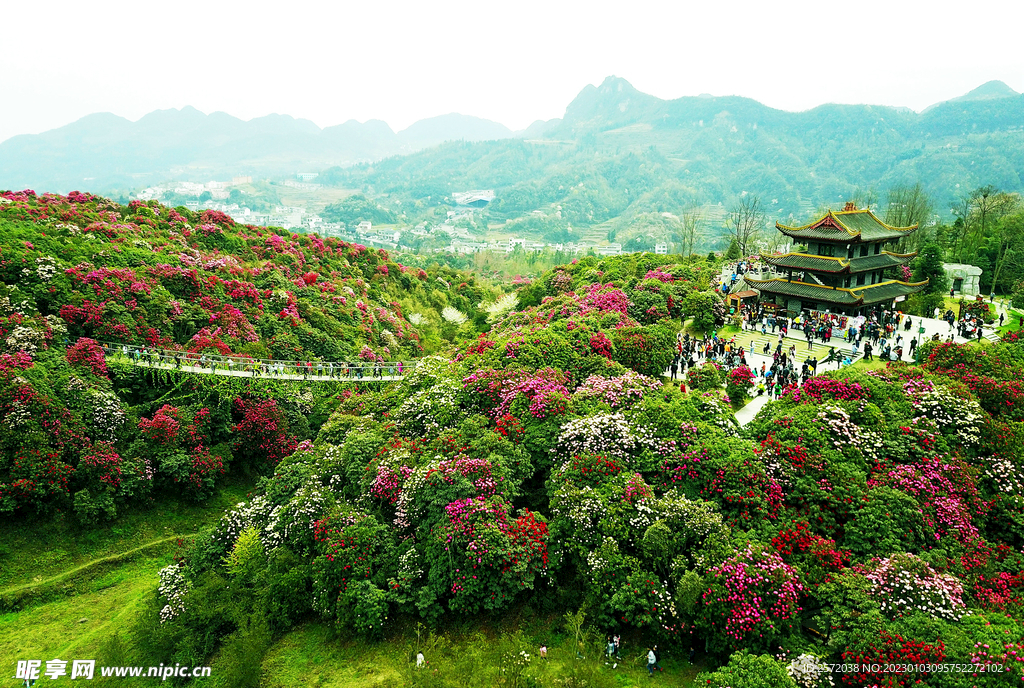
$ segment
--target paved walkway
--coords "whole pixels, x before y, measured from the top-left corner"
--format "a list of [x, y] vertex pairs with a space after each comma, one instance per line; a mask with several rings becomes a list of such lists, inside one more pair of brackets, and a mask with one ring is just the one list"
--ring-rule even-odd
[[738, 423], [742, 427], [749, 423], [768, 402], [771, 398], [767, 395], [753, 397], [751, 401], [735, 413], [735, 417]]

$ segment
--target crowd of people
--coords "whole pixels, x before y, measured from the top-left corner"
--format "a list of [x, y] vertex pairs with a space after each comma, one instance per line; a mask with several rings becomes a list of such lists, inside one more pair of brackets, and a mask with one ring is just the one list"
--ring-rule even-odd
[[[862, 354], [866, 360], [904, 361], [905, 352], [911, 359], [925, 338], [924, 321], [898, 311], [877, 309], [862, 317], [806, 310], [794, 319], [775, 312], [770, 304], [741, 305], [738, 314], [742, 330], [777, 336], [776, 340], [768, 339], [761, 347], [752, 339], [748, 348], [739, 343], [742, 336], [727, 338], [709, 334], [701, 338], [682, 332], [678, 334], [675, 354], [669, 368], [671, 379], [685, 378], [688, 369], [712, 361], [728, 372], [738, 366], [748, 366], [755, 376], [754, 393], [777, 398], [817, 374], [819, 366], [835, 363], [838, 368], [850, 364]], [[953, 341], [953, 330], [963, 337], [982, 337], [984, 324], [978, 316], [966, 316], [957, 321], [950, 310], [943, 317], [950, 323], [950, 333], [945, 341]], [[787, 337], [792, 338], [797, 331], [803, 334], [809, 352], [819, 343], [828, 347], [828, 353], [821, 360], [815, 355], [798, 360], [796, 344], [786, 342]], [[755, 353], [772, 361], [750, 365], [748, 357]], [[742, 262], [737, 268], [738, 274], [749, 267]], [[930, 340], [940, 342], [941, 336], [934, 332]]]
[[403, 362], [357, 362], [258, 360], [240, 356], [219, 356], [197, 353], [164, 350], [151, 347], [133, 347], [104, 344], [103, 348], [106, 358], [119, 355], [134, 363], [155, 367], [169, 367], [179, 370], [184, 366], [207, 369], [213, 374], [218, 370], [243, 373], [251, 373], [252, 377], [282, 377], [290, 375], [299, 375], [306, 379], [312, 377], [361, 380], [365, 377], [380, 379], [402, 375], [408, 370]]

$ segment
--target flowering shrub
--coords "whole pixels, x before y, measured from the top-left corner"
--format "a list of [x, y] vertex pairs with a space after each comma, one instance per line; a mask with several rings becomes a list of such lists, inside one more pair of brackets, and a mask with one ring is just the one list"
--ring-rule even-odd
[[960, 620], [966, 612], [961, 582], [953, 575], [938, 573], [913, 554], [896, 554], [875, 564], [865, 575], [872, 585], [872, 594], [877, 600], [883, 612], [892, 618], [916, 612], [922, 612], [934, 618], [955, 621]]
[[166, 489], [183, 490], [195, 499], [201, 500], [212, 494], [216, 479], [226, 472], [220, 456], [212, 455], [206, 446], [209, 442], [209, 409], [203, 407], [194, 412], [164, 404], [150, 419], [141, 418], [138, 425], [143, 438], [135, 442], [131, 448], [132, 452], [145, 459], [154, 479]]
[[160, 612], [160, 622], [163, 623], [172, 620], [185, 610], [184, 597], [187, 590], [187, 583], [178, 563], [173, 563], [158, 572], [160, 583], [157, 591], [159, 595], [166, 603]]
[[713, 646], [734, 648], [767, 647], [781, 637], [790, 633], [800, 609], [798, 603], [802, 589], [795, 570], [784, 563], [778, 554], [751, 545], [710, 572], [710, 585], [702, 594], [703, 607], [700, 612], [699, 620]]
[[805, 652], [792, 660], [786, 667], [786, 672], [800, 688], [822, 688], [834, 686], [831, 669], [828, 665], [819, 658]]
[[731, 370], [726, 377], [726, 393], [734, 405], [740, 405], [743, 400], [749, 396], [749, 390], [756, 377], [748, 366], [740, 365]]
[[818, 402], [827, 399], [838, 401], [855, 401], [869, 397], [869, 391], [859, 383], [834, 379], [824, 376], [814, 376], [805, 381], [800, 387], [793, 389], [790, 393], [794, 401], [804, 401], [811, 400]]
[[449, 607], [455, 612], [474, 613], [482, 609], [495, 610], [506, 608], [522, 590], [532, 588], [537, 575], [544, 572], [548, 563], [546, 523], [533, 512], [524, 511], [517, 517], [511, 514], [509, 505], [502, 499], [481, 497], [450, 502], [445, 508], [445, 520], [436, 528], [428, 548], [431, 560], [452, 562], [455, 567], [433, 566], [430, 573], [432, 587], [444, 585], [450, 597]]
[[601, 414], [571, 421], [563, 425], [557, 441], [557, 449], [560, 454], [572, 456], [603, 453], [614, 457], [625, 458], [642, 446], [641, 441], [622, 413]]
[[66, 350], [66, 357], [69, 363], [89, 369], [94, 375], [106, 377], [108, 372], [104, 355], [102, 348], [94, 340], [87, 338], [82, 338]]
[[589, 344], [592, 351], [597, 354], [609, 358], [613, 357], [612, 341], [602, 332], [598, 332], [590, 337]]
[[[855, 647], [842, 653], [842, 662], [858, 665], [859, 670], [841, 674], [841, 680], [844, 684], [854, 686], [878, 686], [882, 688], [893, 688], [921, 684], [929, 675], [928, 666], [942, 663], [946, 658], [944, 643], [940, 640], [933, 644], [922, 641], [909, 639], [884, 629], [879, 632], [877, 640], [865, 638]], [[904, 665], [908, 670], [898, 673], [884, 670], [893, 664]]]
[[721, 387], [723, 380], [722, 370], [720, 366], [713, 362], [706, 362], [703, 364], [689, 369], [687, 373], [687, 384], [693, 389], [701, 391], [707, 391], [717, 389]]
[[298, 443], [297, 438], [289, 433], [287, 417], [273, 399], [260, 401], [237, 398], [234, 405], [236, 413], [242, 417], [233, 429], [238, 438], [234, 447], [235, 454], [255, 467], [273, 468], [280, 460], [294, 451]]
[[646, 391], [662, 389], [662, 383], [657, 380], [636, 373], [632, 371], [628, 371], [622, 375], [611, 378], [607, 378], [595, 375], [590, 376], [574, 391], [574, 397], [600, 400], [613, 408], [627, 406], [644, 395]]

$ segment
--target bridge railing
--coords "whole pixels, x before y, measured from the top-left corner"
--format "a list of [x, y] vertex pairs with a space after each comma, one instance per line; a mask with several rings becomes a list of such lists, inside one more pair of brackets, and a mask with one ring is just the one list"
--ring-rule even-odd
[[418, 361], [382, 361], [378, 362], [358, 361], [309, 361], [274, 359], [257, 359], [239, 355], [228, 356], [216, 354], [169, 350], [121, 343], [97, 342], [103, 348], [105, 356], [109, 358], [120, 357], [137, 364], [173, 369], [184, 367], [207, 369], [212, 373], [225, 372], [251, 373], [255, 376], [297, 376], [321, 378], [358, 379], [377, 377], [401, 377], [416, 368]]

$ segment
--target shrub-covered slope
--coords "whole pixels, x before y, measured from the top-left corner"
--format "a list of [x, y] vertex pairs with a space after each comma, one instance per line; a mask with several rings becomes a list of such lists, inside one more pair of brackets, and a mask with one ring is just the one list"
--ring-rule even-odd
[[[105, 361], [99, 343], [142, 345], [195, 353], [295, 360], [408, 360], [442, 347], [487, 318], [481, 306], [496, 299], [499, 293], [461, 273], [443, 268], [411, 269], [395, 261], [385, 252], [347, 243], [235, 223], [225, 215], [137, 203], [124, 207], [90, 194], [40, 195], [28, 191], [0, 193], [0, 488], [0, 513], [43, 514], [72, 511], [85, 522], [115, 515], [122, 504], [142, 503], [155, 491], [164, 490], [202, 498], [214, 491], [216, 479], [233, 466], [248, 471], [266, 471], [315, 431], [337, 401], [333, 389], [149, 372]], [[458, 313], [448, 322], [440, 315], [445, 308]]]
[[[454, 359], [431, 358], [400, 384], [347, 398], [311, 444], [283, 459], [250, 500], [225, 516], [216, 530], [195, 539], [180, 565], [170, 566], [139, 630], [140, 652], [174, 649], [174, 661], [197, 664], [230, 636], [223, 658], [247, 638], [279, 634], [314, 614], [348, 635], [377, 636], [418, 618], [433, 623], [479, 614], [500, 614], [522, 603], [550, 613], [582, 604], [602, 630], [684, 651], [692, 646], [729, 666], [700, 680], [733, 687], [755, 664], [783, 685], [809, 685], [822, 660], [867, 667], [833, 676], [842, 685], [994, 686], [971, 672], [933, 672], [924, 665], [944, 662], [1003, 670], [999, 679], [1021, 680], [1024, 521], [1020, 344], [924, 347], [922, 365], [827, 373], [769, 404], [747, 428], [738, 429], [720, 389], [682, 392], [634, 370], [656, 371], [673, 332], [653, 314], [672, 303], [702, 298], [699, 266], [649, 264], [636, 257], [563, 266], [519, 293], [527, 309], [507, 315], [489, 333], [463, 345]], [[657, 281], [662, 302], [640, 300]], [[912, 665], [900, 674], [882, 668], [890, 662]]]

